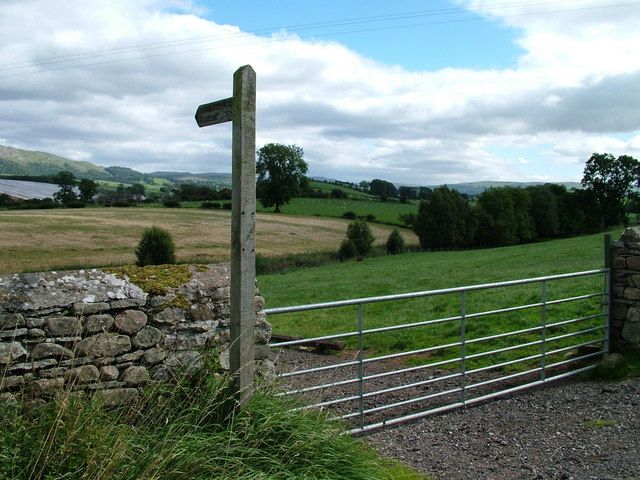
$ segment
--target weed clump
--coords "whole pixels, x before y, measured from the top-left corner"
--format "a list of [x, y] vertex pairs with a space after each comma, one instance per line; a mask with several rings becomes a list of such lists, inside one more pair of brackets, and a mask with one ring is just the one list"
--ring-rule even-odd
[[142, 237], [135, 251], [138, 266], [170, 264], [176, 263], [175, 248], [172, 238], [169, 232], [159, 227], [151, 227], [144, 230]]

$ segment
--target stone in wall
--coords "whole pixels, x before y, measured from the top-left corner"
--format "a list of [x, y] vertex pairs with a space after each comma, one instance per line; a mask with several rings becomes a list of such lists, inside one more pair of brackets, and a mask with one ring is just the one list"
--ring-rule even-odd
[[615, 348], [629, 346], [640, 347], [640, 227], [628, 227], [623, 233], [619, 241], [613, 242], [612, 249], [612, 264], [613, 268], [612, 277], [612, 325], [611, 338]]
[[[68, 272], [48, 272], [0, 276], [0, 395], [13, 396], [27, 390], [37, 396], [49, 396], [61, 391], [99, 392], [106, 404], [131, 403], [139, 393], [139, 389], [151, 380], [171, 380], [178, 373], [201, 365], [204, 352], [212, 350], [218, 353], [223, 366], [227, 365], [225, 350], [229, 339], [229, 264], [188, 267], [188, 281], [159, 293], [149, 294], [128, 279], [97, 269]], [[271, 328], [263, 312], [264, 300], [256, 289], [256, 361], [266, 369], [273, 367], [267, 361]], [[267, 371], [258, 373], [264, 376], [271, 375]]]

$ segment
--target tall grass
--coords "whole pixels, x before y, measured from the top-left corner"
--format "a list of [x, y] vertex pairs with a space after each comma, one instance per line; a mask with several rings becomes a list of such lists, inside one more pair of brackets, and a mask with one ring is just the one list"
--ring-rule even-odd
[[69, 391], [44, 404], [23, 402], [2, 404], [3, 413], [0, 417], [0, 478], [45, 480], [70, 479], [113, 480], [164, 479], [329, 479], [424, 478], [398, 464], [382, 459], [358, 441], [340, 434], [340, 425], [328, 422], [323, 413], [291, 412], [290, 406], [272, 396], [267, 387], [259, 388], [248, 407], [239, 414], [230, 413], [225, 381], [205, 370], [184, 378], [175, 385], [158, 384], [148, 389], [137, 403], [123, 407], [107, 409], [97, 396], [88, 398]]

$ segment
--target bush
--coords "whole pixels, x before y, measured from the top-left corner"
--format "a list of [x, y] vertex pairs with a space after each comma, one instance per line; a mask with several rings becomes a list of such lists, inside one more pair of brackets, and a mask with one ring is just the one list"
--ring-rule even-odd
[[220, 209], [221, 207], [220, 203], [216, 202], [212, 202], [206, 201], [204, 202], [202, 202], [200, 208], [207, 209]]
[[130, 202], [119, 200], [118, 200], [111, 203], [111, 206], [116, 207], [124, 208], [133, 206], [134, 204]]
[[85, 202], [78, 200], [72, 200], [65, 204], [64, 205], [65, 208], [85, 208], [87, 204]]
[[356, 215], [355, 212], [349, 211], [345, 211], [342, 215], [343, 218], [348, 219], [354, 220], [356, 219]]
[[386, 249], [388, 254], [396, 254], [404, 252], [404, 240], [400, 233], [398, 229], [394, 229], [389, 236], [385, 244]]
[[374, 238], [367, 223], [361, 220], [356, 220], [350, 224], [347, 228], [346, 236], [348, 240], [352, 241], [356, 249], [357, 254], [363, 257], [367, 257], [371, 251]]
[[230, 203], [224, 203], [223, 205], [223, 209], [227, 210], [231, 210], [232, 208], [232, 204]]
[[343, 261], [355, 257], [358, 253], [358, 251], [355, 244], [352, 240], [345, 238], [341, 243], [338, 254], [340, 260]]
[[375, 221], [376, 218], [375, 215], [371, 214], [367, 214], [365, 217], [365, 220], [371, 222]]
[[180, 201], [174, 198], [166, 198], [163, 202], [164, 207], [171, 208], [178, 208], [182, 205], [180, 205]]
[[174, 243], [169, 232], [159, 227], [152, 227], [144, 230], [141, 240], [135, 251], [138, 266], [152, 265], [171, 264], [176, 263]]

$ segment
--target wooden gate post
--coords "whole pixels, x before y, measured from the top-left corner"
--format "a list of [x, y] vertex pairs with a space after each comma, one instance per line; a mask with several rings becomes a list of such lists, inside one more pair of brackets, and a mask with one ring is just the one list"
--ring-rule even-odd
[[255, 214], [256, 204], [255, 131], [256, 96], [256, 73], [249, 64], [236, 70], [233, 79], [233, 97], [199, 106], [195, 116], [197, 123], [201, 127], [232, 121], [232, 188], [231, 243], [230, 314], [231, 318], [229, 355], [233, 394], [239, 408], [243, 408], [251, 397], [253, 390], [254, 364], [255, 292]]

